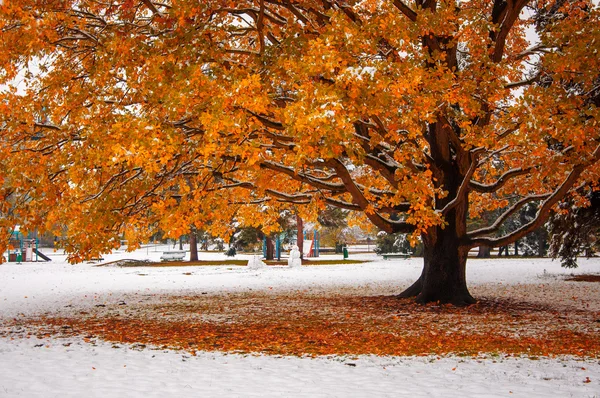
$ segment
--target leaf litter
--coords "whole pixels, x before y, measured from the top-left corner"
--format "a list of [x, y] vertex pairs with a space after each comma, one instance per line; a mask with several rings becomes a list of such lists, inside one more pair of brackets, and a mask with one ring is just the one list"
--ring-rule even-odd
[[545, 284], [521, 286], [518, 294], [514, 294], [519, 287], [497, 284], [478, 288], [485, 294], [475, 305], [460, 308], [441, 304], [418, 305], [411, 300], [381, 295], [358, 295], [352, 290], [331, 289], [314, 292], [303, 290], [280, 292], [243, 292], [188, 295], [152, 295], [143, 300], [104, 304], [85, 311], [74, 311], [41, 316], [15, 318], [0, 328], [0, 337], [84, 337], [85, 341], [102, 340], [113, 343], [181, 350], [194, 354], [198, 351], [216, 351], [236, 353], [264, 353], [274, 355], [314, 356], [321, 355], [456, 355], [475, 356], [483, 354], [526, 355], [531, 357], [569, 355], [584, 358], [600, 358], [600, 311], [594, 300], [590, 305], [579, 299], [561, 300], [562, 289]]

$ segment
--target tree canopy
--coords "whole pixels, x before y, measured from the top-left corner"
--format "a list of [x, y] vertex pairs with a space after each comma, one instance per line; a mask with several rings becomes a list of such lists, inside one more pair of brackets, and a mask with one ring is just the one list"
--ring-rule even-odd
[[[467, 251], [472, 247], [506, 245], [543, 224], [559, 200], [571, 194], [581, 204], [575, 188], [598, 182], [600, 79], [600, 10], [591, 1], [557, 0], [390, 1], [280, 0], [154, 2], [150, 0], [95, 1], [81, 0], [15, 0], [0, 5], [0, 84], [7, 85], [0, 94], [2, 221], [6, 229], [20, 221], [26, 228], [62, 229], [74, 261], [111, 248], [124, 231], [132, 242], [141, 240], [159, 227], [177, 237], [192, 226], [226, 230], [231, 219], [242, 225], [272, 227], [281, 210], [293, 208], [309, 218], [328, 205], [360, 212], [371, 224], [387, 232], [405, 232], [424, 239], [425, 263], [422, 278], [404, 293], [428, 300], [471, 303], [464, 279]], [[533, 201], [540, 205], [535, 219], [509, 234], [491, 238], [510, 215]], [[465, 218], [503, 207], [507, 208], [491, 225], [469, 232]]]

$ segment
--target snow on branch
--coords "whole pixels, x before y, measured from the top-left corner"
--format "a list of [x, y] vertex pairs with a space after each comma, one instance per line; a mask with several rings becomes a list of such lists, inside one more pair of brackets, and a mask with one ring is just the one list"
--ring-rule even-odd
[[490, 238], [476, 237], [486, 233], [478, 230], [466, 235], [465, 244], [470, 247], [480, 246], [482, 245], [492, 247], [504, 246], [517, 240], [523, 237], [542, 225], [546, 221], [550, 214], [550, 210], [556, 203], [567, 195], [583, 171], [588, 167], [598, 162], [600, 155], [600, 145], [598, 145], [592, 154], [591, 159], [586, 162], [576, 165], [561, 184], [543, 201], [534, 219], [520, 228], [504, 236], [497, 238]]
[[497, 181], [491, 184], [485, 184], [472, 180], [469, 182], [469, 186], [471, 189], [481, 193], [492, 193], [497, 191], [503, 186], [511, 179], [518, 176], [528, 174], [531, 170], [531, 168], [515, 168], [510, 170], [509, 170], [499, 177]]
[[478, 229], [471, 232], [466, 235], [470, 238], [474, 238], [487, 235], [496, 232], [509, 217], [514, 214], [524, 206], [524, 205], [533, 201], [542, 200], [547, 198], [551, 195], [549, 193], [547, 194], [533, 195], [527, 196], [523, 198], [516, 202], [511, 206], [502, 214], [498, 217], [496, 221], [490, 226]]

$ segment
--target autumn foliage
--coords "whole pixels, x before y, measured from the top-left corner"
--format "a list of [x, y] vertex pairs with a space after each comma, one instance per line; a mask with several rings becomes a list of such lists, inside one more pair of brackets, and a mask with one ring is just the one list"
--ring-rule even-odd
[[43, 337], [82, 338], [87, 342], [105, 341], [137, 347], [180, 349], [193, 353], [197, 351], [220, 351], [246, 353], [256, 352], [278, 355], [461, 355], [474, 356], [485, 355], [546, 356], [571, 355], [582, 357], [600, 357], [598, 311], [583, 308], [577, 300], [553, 305], [506, 299], [485, 299], [465, 310], [447, 305], [418, 306], [411, 300], [391, 297], [329, 294], [309, 294], [305, 292], [291, 292], [286, 294], [246, 293], [189, 296], [129, 297], [126, 302], [98, 306], [80, 313], [48, 316], [30, 319], [16, 319], [8, 324], [4, 334], [8, 337], [38, 336]]
[[[223, 234], [231, 230], [233, 220], [239, 225], [260, 226], [265, 232], [276, 231], [279, 214], [286, 208], [312, 219], [327, 204], [359, 212], [371, 224], [387, 232], [406, 232], [425, 243], [424, 273], [404, 296], [417, 296], [419, 301], [474, 302], [466, 287], [466, 254], [471, 247], [506, 245], [540, 226], [559, 200], [569, 195], [584, 203], [576, 188], [595, 185], [599, 178], [599, 130], [600, 10], [590, 1], [541, 0], [389, 1], [270, 0], [153, 2], [149, 0], [97, 2], [82, 0], [4, 0], [0, 8], [0, 84], [5, 84], [0, 95], [0, 168], [0, 221], [5, 231], [16, 224], [64, 233], [66, 247], [75, 262], [116, 247], [122, 232], [134, 246], [160, 228], [176, 238], [192, 226]], [[494, 237], [509, 216], [533, 201], [540, 209], [536, 219], [505, 236]], [[466, 219], [497, 208], [505, 209], [491, 225], [469, 232]]]

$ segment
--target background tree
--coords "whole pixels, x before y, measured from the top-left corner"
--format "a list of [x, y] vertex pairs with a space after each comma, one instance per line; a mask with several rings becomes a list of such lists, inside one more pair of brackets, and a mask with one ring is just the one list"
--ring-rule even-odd
[[552, 216], [549, 222], [550, 237], [550, 253], [553, 258], [560, 258], [562, 266], [568, 268], [577, 268], [577, 257], [582, 254], [590, 258], [598, 249], [598, 242], [600, 242], [600, 193], [588, 190], [589, 207], [586, 203], [577, 205], [573, 199], [567, 199], [560, 204], [559, 211]]
[[401, 233], [391, 234], [387, 234], [384, 232], [377, 235], [376, 246], [375, 250], [378, 254], [389, 253], [407, 253], [420, 255], [422, 251], [422, 245], [418, 244], [415, 248], [409, 241], [406, 234]]
[[320, 226], [322, 227], [319, 231], [320, 247], [334, 247], [336, 253], [341, 253], [343, 244], [346, 243], [346, 236], [349, 230], [347, 219], [348, 211], [343, 209], [331, 206], [327, 206], [326, 209], [319, 214], [317, 219]]
[[[465, 305], [474, 302], [465, 280], [468, 249], [479, 246], [503, 246], [522, 238], [543, 224], [557, 203], [581, 184], [598, 181], [599, 135], [598, 122], [600, 21], [598, 8], [590, 1], [476, 1], [403, 0], [344, 2], [333, 0], [271, 1], [184, 1], [160, 3], [147, 0], [96, 2], [84, 0], [20, 0], [0, 5], [2, 83], [22, 82], [21, 87], [4, 90], [0, 97], [3, 137], [1, 159], [12, 179], [5, 183], [32, 199], [18, 214], [27, 225], [66, 225], [66, 248], [75, 262], [115, 246], [115, 237], [124, 230], [129, 243], [143, 240], [156, 224], [174, 237], [209, 223], [212, 233], [232, 231], [228, 221], [235, 218], [240, 225], [273, 227], [282, 209], [292, 206], [309, 220], [327, 205], [361, 212], [370, 223], [389, 233], [403, 232], [424, 242], [424, 269], [419, 279], [400, 296]], [[539, 204], [535, 218], [510, 233], [493, 238], [504, 222], [528, 203]], [[490, 226], [469, 231], [466, 218], [510, 204]]]
[[[545, 256], [548, 248], [548, 234], [546, 225], [543, 225], [528, 234], [521, 239], [514, 242], [514, 255], [536, 256], [541, 257]], [[495, 232], [495, 236], [501, 236], [510, 233], [529, 223], [535, 219], [538, 209], [536, 203], [529, 203], [522, 207], [518, 213], [514, 214], [504, 221], [502, 228]], [[481, 228], [488, 227], [495, 222], [499, 216], [514, 204], [510, 202], [506, 207], [482, 213], [480, 217], [474, 220], [469, 221], [470, 228]], [[480, 246], [477, 257], [482, 258], [489, 258], [491, 254], [491, 247], [484, 246]], [[508, 246], [499, 251], [500, 256], [504, 251], [508, 256]]]

